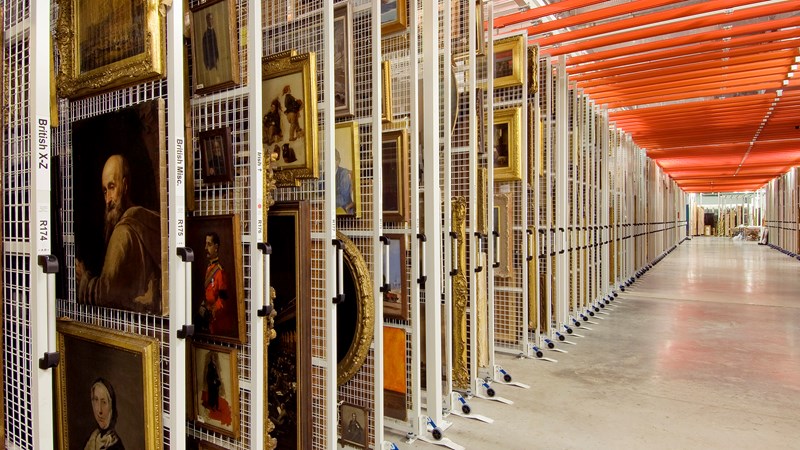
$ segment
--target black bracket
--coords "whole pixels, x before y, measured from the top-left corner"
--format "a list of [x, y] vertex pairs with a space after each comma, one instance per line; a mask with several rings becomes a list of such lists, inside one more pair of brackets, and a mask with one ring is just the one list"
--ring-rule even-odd
[[176, 250], [177, 255], [180, 257], [183, 262], [194, 262], [194, 255], [193, 250], [189, 247], [178, 247]]
[[[57, 352], [45, 352], [43, 357], [39, 359], [39, 368], [42, 370], [47, 370], [51, 368], [55, 368], [59, 364], [60, 360], [60, 354]], [[51, 255], [40, 255], [39, 258], [43, 256], [53, 256]]]
[[177, 331], [177, 337], [180, 339], [185, 339], [194, 335], [194, 325], [183, 325], [182, 328]]
[[270, 244], [266, 242], [258, 242], [257, 245], [257, 249], [260, 250], [263, 255], [271, 255], [272, 253], [272, 248]]
[[257, 312], [257, 316], [260, 317], [265, 317], [269, 316], [272, 312], [273, 310], [273, 306], [271, 305], [265, 305], [258, 309]]
[[58, 260], [56, 256], [51, 254], [46, 255], [39, 255], [37, 259], [38, 265], [42, 267], [44, 273], [49, 274], [57, 273], [59, 270], [59, 265]]

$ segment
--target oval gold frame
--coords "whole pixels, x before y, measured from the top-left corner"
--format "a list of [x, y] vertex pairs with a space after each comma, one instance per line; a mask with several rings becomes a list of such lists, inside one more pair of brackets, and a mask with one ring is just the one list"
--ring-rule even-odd
[[337, 231], [337, 237], [343, 244], [343, 259], [352, 274], [357, 296], [357, 309], [358, 313], [356, 329], [354, 335], [353, 342], [344, 358], [337, 363], [337, 385], [342, 385], [349, 381], [362, 366], [366, 358], [373, 339], [374, 323], [375, 319], [372, 283], [365, 259], [354, 243], [342, 233]]

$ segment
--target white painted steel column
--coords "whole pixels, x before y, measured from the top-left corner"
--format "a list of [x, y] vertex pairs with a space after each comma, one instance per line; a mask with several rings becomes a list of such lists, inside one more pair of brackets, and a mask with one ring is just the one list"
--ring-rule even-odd
[[[537, 346], [541, 345], [540, 339], [542, 331], [540, 325], [542, 321], [541, 315], [541, 291], [544, 287], [540, 284], [540, 276], [542, 260], [538, 256], [543, 253], [540, 230], [541, 220], [541, 207], [539, 203], [542, 197], [541, 192], [541, 177], [543, 160], [537, 157], [543, 154], [542, 141], [539, 136], [543, 133], [540, 103], [542, 84], [541, 81], [533, 99], [528, 99], [534, 103], [534, 132], [531, 137], [534, 141], [534, 170], [533, 179], [534, 183], [533, 193], [536, 204], [535, 211], [530, 214], [534, 217], [531, 229], [533, 233], [532, 238], [536, 244], [532, 255], [534, 259], [534, 280], [529, 279], [528, 283], [535, 283], [535, 299], [528, 299], [529, 303], [534, 302], [537, 319], [534, 324], [533, 342], [528, 342]], [[528, 354], [529, 349], [525, 349], [523, 354]], [[537, 49], [536, 55], [540, 54]]]
[[[521, 252], [522, 292], [521, 297], [522, 307], [521, 339], [519, 351], [525, 353], [529, 347], [528, 321], [529, 317], [529, 306], [528, 286], [530, 282], [527, 268], [529, 251], [527, 228], [528, 214], [528, 179], [529, 175], [528, 168], [528, 142], [529, 138], [528, 122], [528, 75], [528, 58], [527, 45], [523, 45], [522, 56], [522, 77], [523, 81], [520, 129], [520, 164], [521, 168], [520, 195], [520, 216]], [[516, 218], [514, 213], [511, 226], [513, 231], [512, 236], [516, 236], [515, 222]], [[528, 43], [527, 33], [523, 33], [523, 42]], [[514, 267], [509, 268], [513, 271]]]
[[[489, 220], [493, 213], [495, 188], [494, 181], [494, 158], [487, 158], [487, 188], [486, 192], [487, 218], [487, 230], [489, 237], [487, 251], [488, 255], [487, 262], [488, 275], [487, 290], [487, 314], [489, 365], [492, 371], [495, 363], [495, 279], [493, 263], [494, 263], [495, 245], [494, 233], [499, 230], [492, 230], [493, 220]], [[486, 129], [486, 140], [484, 144], [487, 151], [493, 148], [494, 136], [493, 116], [494, 110], [494, 64], [487, 63], [486, 87], [487, 105], [485, 109], [486, 113], [485, 123]], [[487, 61], [493, 61], [494, 55], [493, 35], [494, 31], [493, 26], [489, 25], [486, 49], [487, 55]], [[488, 24], [494, 24], [493, 2], [489, 1], [487, 6], [488, 10]]]
[[558, 59], [556, 87], [556, 139], [555, 143], [556, 169], [556, 191], [555, 244], [554, 248], [556, 252], [556, 291], [557, 295], [556, 316], [556, 321], [559, 327], [568, 324], [569, 284], [569, 264], [566, 246], [567, 242], [566, 237], [569, 215], [569, 198], [568, 193], [569, 173], [568, 169], [569, 149], [568, 144], [569, 128], [569, 117], [568, 92], [566, 66], [566, 58], [563, 54]]
[[[420, 263], [423, 248], [427, 250], [438, 244], [436, 238], [425, 236], [426, 242], [421, 241], [425, 230], [420, 230], [419, 179], [420, 156], [419, 129], [419, 60], [418, 56], [419, 40], [419, 22], [417, 14], [412, 13], [409, 20], [410, 52], [409, 70], [410, 86], [410, 139], [409, 143], [410, 159], [410, 203], [412, 272], [410, 313], [411, 331], [411, 432], [420, 436], [426, 428], [422, 417], [421, 372], [421, 354], [420, 301], [423, 276], [431, 276], [435, 267], [426, 264], [425, 272]], [[409, 0], [408, 9], [413, 12], [418, 11], [417, 0]]]
[[264, 417], [268, 415], [267, 408], [267, 371], [266, 362], [262, 356], [268, 343], [264, 330], [265, 317], [260, 317], [257, 312], [264, 306], [271, 304], [270, 287], [267, 276], [261, 276], [271, 268], [266, 266], [265, 257], [258, 248], [259, 243], [268, 243], [265, 227], [264, 168], [271, 163], [271, 155], [263, 152], [262, 138], [263, 134], [262, 67], [263, 44], [262, 39], [262, 2], [252, 0], [248, 5], [247, 41], [248, 55], [248, 81], [247, 92], [250, 115], [249, 126], [249, 173], [253, 174], [250, 179], [249, 208], [251, 223], [251, 231], [248, 235], [252, 276], [250, 306], [251, 386], [250, 401], [251, 405], [249, 426], [251, 431], [250, 447], [255, 450], [263, 449], [265, 445], [264, 437], [266, 433]]
[[[446, 265], [444, 287], [444, 350], [444, 387], [441, 395], [444, 409], [451, 410], [451, 397], [453, 378], [453, 357], [452, 353], [453, 343], [452, 336], [453, 322], [452, 311], [453, 303], [452, 296], [453, 276], [448, 273], [452, 270], [456, 270], [458, 262], [452, 258], [454, 249], [452, 248], [453, 240], [448, 235], [452, 228], [452, 158], [451, 139], [452, 135], [451, 120], [451, 87], [452, 83], [451, 68], [451, 14], [445, 14], [442, 18], [443, 30], [442, 68], [444, 72], [439, 73], [438, 56], [437, 52], [436, 78], [442, 80], [442, 91], [443, 118], [441, 125], [444, 129], [442, 145], [443, 159], [443, 194], [442, 204], [444, 208], [443, 215], [444, 220], [445, 256]], [[423, 47], [423, 75], [426, 83], [431, 79], [427, 64], [428, 58]], [[439, 119], [438, 110], [436, 114], [428, 115], [426, 110], [424, 117], [429, 118], [428, 124]], [[451, 11], [451, 0], [443, 0], [442, 7], [444, 11]], [[429, 192], [436, 187], [426, 184]], [[424, 148], [428, 150], [427, 139]], [[438, 43], [438, 38], [431, 41]], [[427, 123], [425, 129], [426, 133], [428, 129]], [[426, 176], [428, 166], [426, 162]]]
[[[601, 228], [599, 238], [601, 243], [605, 243], [609, 238], [608, 228], [610, 224], [609, 209], [610, 203], [609, 180], [610, 174], [608, 166], [609, 139], [608, 112], [604, 106], [602, 113], [601, 127], [602, 133], [602, 137], [600, 145], [599, 171], [600, 177], [600, 223], [598, 224]], [[609, 294], [611, 290], [609, 277], [610, 273], [610, 269], [609, 244], [601, 245], [601, 291], [599, 296], [603, 297]]]
[[[373, 204], [372, 225], [373, 233], [373, 291], [375, 320], [374, 321], [374, 357], [373, 361], [374, 379], [374, 448], [378, 449], [382, 448], [384, 440], [384, 351], [383, 328], [384, 324], [383, 301], [384, 272], [383, 261], [384, 252], [388, 252], [388, 248], [380, 239], [383, 235], [383, 215], [382, 140], [382, 114], [373, 114], [372, 118], [373, 194], [372, 200]], [[372, 8], [371, 23], [372, 27], [371, 42], [372, 95], [373, 111], [380, 111], [382, 95], [382, 65], [381, 26], [381, 0], [372, 0]], [[387, 274], [386, 286], [389, 283]], [[326, 62], [334, 60], [326, 58]]]
[[[478, 277], [486, 277], [487, 273], [485, 268], [479, 273], [474, 272], [482, 263], [480, 240], [476, 235], [477, 229], [477, 196], [479, 192], [477, 185], [477, 153], [476, 114], [470, 113], [468, 123], [468, 213], [469, 219], [468, 238], [471, 242], [469, 260], [468, 274], [469, 280], [469, 309], [470, 318], [469, 339], [469, 380], [471, 392], [477, 392], [476, 380], [478, 372], [477, 342], [476, 335], [481, 332], [477, 327], [477, 283]], [[468, 53], [466, 79], [464, 84], [467, 88], [468, 104], [468, 111], [472, 112], [476, 111], [476, 97], [475, 93], [476, 79], [476, 30], [471, 25], [468, 29]], [[445, 67], [447, 67], [451, 56], [450, 39], [445, 39]], [[476, 8], [468, 8], [467, 23], [471, 24], [475, 23]], [[451, 404], [447, 406], [452, 410], [455, 405]], [[445, 32], [445, 36], [451, 35]], [[450, 122], [446, 122], [449, 126]]]
[[438, 426], [442, 418], [441, 364], [437, 362], [442, 361], [441, 340], [441, 304], [439, 297], [442, 291], [442, 251], [437, 242], [442, 238], [441, 209], [441, 199], [439, 165], [439, 120], [439, 88], [438, 31], [439, 5], [435, 2], [425, 1], [422, 8], [423, 62], [423, 117], [429, 118], [424, 128], [424, 183], [426, 190], [424, 202], [425, 208], [425, 233], [432, 243], [426, 252], [426, 264], [429, 274], [425, 285], [427, 329], [426, 341], [427, 369], [427, 414]]
[[30, 3], [29, 56], [29, 118], [30, 186], [29, 227], [28, 253], [30, 260], [30, 289], [31, 391], [33, 444], [35, 449], [52, 449], [54, 444], [54, 419], [53, 376], [55, 368], [41, 369], [39, 364], [45, 353], [56, 352], [56, 338], [55, 322], [56, 308], [54, 282], [55, 274], [47, 274], [38, 263], [38, 256], [49, 256], [51, 252], [51, 218], [50, 189], [51, 139], [49, 94], [50, 90], [49, 68], [50, 64], [50, 1], [36, 1]]
[[553, 73], [550, 58], [545, 58], [544, 63], [546, 67], [546, 94], [545, 102], [546, 114], [544, 130], [547, 155], [545, 159], [546, 193], [546, 219], [544, 237], [545, 246], [544, 250], [546, 265], [545, 288], [546, 316], [545, 321], [549, 334], [553, 333], [552, 327], [554, 320], [553, 302], [557, 297], [554, 292], [555, 288], [551, 271], [556, 269], [553, 263], [553, 253], [555, 249], [553, 245], [555, 241], [553, 209], [556, 194], [553, 187], [553, 179], [555, 171], [555, 159], [553, 155], [556, 147], [553, 138], [554, 122], [553, 117], [555, 105], [553, 103]]
[[[186, 324], [191, 324], [191, 317], [186, 314], [192, 307], [185, 305], [191, 299], [191, 271], [187, 269], [192, 262], [184, 262], [177, 252], [179, 248], [186, 247], [185, 232], [185, 196], [186, 182], [184, 110], [184, 60], [181, 56], [183, 52], [183, 2], [177, 1], [167, 10], [167, 55], [179, 55], [167, 59], [167, 108], [169, 119], [167, 124], [168, 144], [167, 156], [168, 160], [170, 187], [168, 191], [169, 219], [168, 269], [169, 277], [169, 308], [170, 312], [169, 329], [169, 378], [171, 386], [181, 386], [186, 378], [186, 365], [187, 339], [178, 338], [178, 331]], [[169, 416], [164, 420], [172, 436], [186, 436], [186, 389], [170, 389]], [[174, 439], [172, 443], [173, 448], [180, 450], [185, 449], [185, 439]]]
[[321, 136], [324, 159], [323, 173], [319, 175], [326, 180], [324, 187], [324, 227], [326, 255], [325, 277], [326, 281], [326, 292], [325, 303], [327, 324], [325, 328], [325, 361], [326, 367], [325, 390], [325, 448], [330, 449], [337, 448], [338, 430], [336, 425], [338, 421], [337, 350], [337, 308], [333, 300], [337, 295], [337, 279], [342, 268], [337, 268], [337, 247], [332, 244], [336, 238], [335, 173], [336, 169], [335, 156], [335, 121], [333, 96], [334, 86], [333, 48], [334, 44], [333, 25], [333, 2], [323, 2], [323, 19], [322, 23], [323, 49], [323, 91], [324, 95], [322, 105], [323, 126]]

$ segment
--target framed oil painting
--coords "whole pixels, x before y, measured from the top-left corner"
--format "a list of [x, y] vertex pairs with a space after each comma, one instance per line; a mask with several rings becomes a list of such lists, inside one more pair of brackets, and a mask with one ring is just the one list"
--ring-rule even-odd
[[204, 183], [228, 183], [233, 181], [234, 177], [233, 169], [232, 146], [232, 135], [230, 127], [229, 126], [204, 131], [199, 133], [200, 154], [201, 166], [201, 178]]
[[382, 61], [382, 91], [381, 114], [383, 122], [389, 122], [393, 121], [392, 91], [391, 70], [391, 65], [390, 61]]
[[405, 329], [389, 326], [383, 326], [384, 338], [384, 350], [383, 354], [384, 364], [384, 415], [403, 421], [407, 420], [407, 374], [406, 359], [407, 338]]
[[510, 193], [503, 193], [501, 194], [495, 194], [494, 201], [493, 216], [493, 233], [497, 233], [497, 242], [495, 246], [496, 255], [494, 260], [500, 264], [495, 270], [495, 276], [503, 278], [508, 278], [513, 276], [513, 229], [513, 207]]
[[262, 100], [265, 113], [263, 119], [263, 146], [278, 156], [275, 165], [275, 179], [277, 186], [299, 186], [299, 179], [318, 178], [317, 147], [317, 102], [316, 79], [316, 58], [313, 52], [297, 55], [292, 50], [265, 57], [262, 61], [263, 69], [263, 95]]
[[62, 450], [90, 448], [100, 448], [100, 442], [105, 443], [107, 448], [119, 448], [162, 449], [162, 428], [159, 341], [153, 338], [62, 319], [56, 323], [57, 347], [62, 360], [55, 369], [58, 448]]
[[341, 444], [363, 449], [367, 449], [368, 429], [368, 413], [367, 409], [345, 402], [340, 405], [340, 435]]
[[238, 85], [240, 81], [239, 70], [238, 43], [236, 8], [235, 0], [209, 0], [203, 3], [191, 8], [191, 44], [193, 67], [193, 86], [195, 94], [202, 94]]
[[494, 140], [493, 147], [494, 181], [508, 181], [521, 180], [522, 175], [521, 162], [521, 136], [520, 132], [521, 124], [521, 108], [519, 107], [504, 109], [494, 111]]
[[504, 38], [494, 41], [494, 87], [497, 88], [509, 87], [522, 85], [523, 81], [522, 63], [525, 47], [525, 41], [522, 35], [515, 36]]
[[160, 0], [65, 0], [59, 2], [56, 32], [60, 58], [58, 78], [59, 96], [70, 98], [78, 98], [164, 76], [166, 70], [165, 47], [165, 17], [159, 13]]
[[305, 449], [311, 447], [312, 425], [311, 334], [311, 285], [307, 281], [311, 276], [311, 253], [310, 206], [308, 200], [275, 203], [269, 210], [266, 222], [269, 239], [272, 247], [271, 282], [275, 295], [272, 302], [276, 314], [273, 327], [275, 338], [269, 343], [267, 355], [267, 413], [270, 421], [276, 425], [272, 435], [277, 441], [279, 449]]
[[337, 384], [342, 385], [348, 382], [362, 366], [366, 358], [372, 343], [375, 318], [372, 284], [372, 275], [368, 270], [365, 258], [353, 242], [341, 232], [337, 232], [336, 237], [341, 243], [343, 247], [343, 274], [342, 278], [345, 301], [337, 305]]
[[72, 127], [75, 263], [76, 300], [81, 303], [159, 315], [168, 315], [167, 210], [164, 101], [157, 99], [112, 112], [74, 122]]
[[188, 369], [192, 388], [190, 401], [191, 407], [191, 417], [197, 425], [235, 439], [239, 439], [240, 431], [238, 353], [235, 348], [225, 347], [191, 341], [191, 363]]
[[408, 301], [407, 278], [407, 261], [406, 254], [408, 246], [407, 241], [407, 236], [404, 234], [385, 234], [389, 241], [389, 272], [388, 277], [389, 289], [383, 296], [384, 317], [396, 319], [404, 321], [408, 320]]
[[467, 58], [469, 54], [469, 36], [470, 30], [468, 24], [469, 5], [474, 5], [474, 16], [473, 29], [475, 44], [475, 52], [476, 56], [484, 55], [486, 51], [486, 46], [483, 15], [483, 0], [456, 0], [452, 2], [453, 13], [453, 17], [457, 24], [454, 23], [454, 35], [455, 41], [453, 44], [458, 51], [454, 56], [455, 59]]
[[409, 199], [408, 152], [408, 135], [406, 129], [383, 131], [382, 151], [383, 189], [382, 201], [383, 205], [383, 221], [405, 222], [409, 221]]
[[243, 344], [246, 338], [245, 307], [243, 279], [241, 231], [239, 216], [235, 214], [186, 217], [186, 245], [194, 250], [196, 260], [191, 266], [192, 274], [192, 323], [195, 327], [196, 335], [227, 342]]
[[357, 122], [348, 122], [346, 123], [337, 123], [335, 129], [335, 144], [336, 166], [335, 182], [336, 186], [336, 216], [348, 216], [361, 217], [361, 191], [359, 131]]
[[353, 52], [352, 39], [353, 33], [352, 16], [350, 2], [338, 4], [334, 9], [334, 21], [333, 25], [334, 43], [334, 104], [336, 117], [350, 117], [354, 115], [353, 65]]
[[381, 0], [381, 31], [382, 35], [386, 35], [406, 30], [408, 17], [407, 4], [406, 0]]

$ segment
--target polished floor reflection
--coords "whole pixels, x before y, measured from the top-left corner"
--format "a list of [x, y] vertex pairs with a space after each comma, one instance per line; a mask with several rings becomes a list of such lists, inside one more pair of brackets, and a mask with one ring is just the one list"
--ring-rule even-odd
[[[488, 424], [453, 416], [448, 419], [455, 424], [445, 435], [469, 449], [800, 449], [800, 262], [767, 247], [723, 238], [696, 237], [680, 246], [609, 307], [608, 313], [579, 331], [584, 337], [569, 338], [577, 345], [559, 344], [568, 353], [548, 352], [545, 356], [559, 360], [555, 363], [498, 356], [497, 361], [519, 381], [531, 385], [529, 390], [495, 384], [496, 394], [514, 401], [513, 406], [472, 398], [472, 412], [493, 418], [496, 423]], [[402, 444], [400, 448], [434, 448], [418, 440], [414, 445]], [[399, 442], [400, 437], [388, 433], [387, 438]]]

